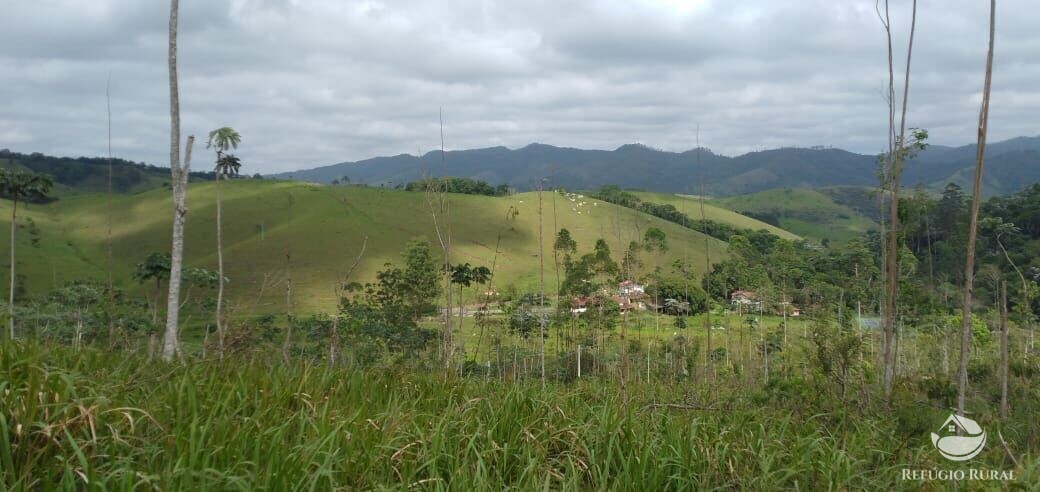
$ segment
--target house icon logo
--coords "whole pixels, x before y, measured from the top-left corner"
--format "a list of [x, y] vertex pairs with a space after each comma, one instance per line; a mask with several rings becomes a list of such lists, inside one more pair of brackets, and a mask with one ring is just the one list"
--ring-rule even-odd
[[961, 416], [951, 414], [937, 433], [931, 433], [931, 442], [944, 458], [955, 461], [968, 461], [980, 453], [986, 443], [987, 435], [974, 420]]

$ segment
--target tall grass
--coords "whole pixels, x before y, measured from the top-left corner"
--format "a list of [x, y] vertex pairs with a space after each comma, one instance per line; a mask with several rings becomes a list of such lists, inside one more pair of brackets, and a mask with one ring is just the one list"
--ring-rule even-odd
[[[287, 365], [266, 358], [162, 364], [132, 354], [70, 349], [28, 342], [3, 346], [0, 356], [0, 483], [7, 489], [319, 490], [338, 489], [427, 489], [496, 490], [507, 489], [684, 490], [728, 489], [791, 490], [917, 489], [921, 483], [901, 481], [901, 468], [959, 467], [937, 456], [924, 435], [908, 440], [890, 419], [864, 411], [853, 415], [729, 398], [707, 399], [708, 389], [670, 383], [617, 387], [613, 381], [589, 378], [569, 385], [454, 378], [401, 369], [351, 370], [300, 361]], [[972, 466], [1013, 469], [999, 445], [991, 445]], [[1033, 454], [1015, 472], [1021, 484], [1039, 483], [1040, 469]], [[664, 401], [685, 406], [653, 406]]]

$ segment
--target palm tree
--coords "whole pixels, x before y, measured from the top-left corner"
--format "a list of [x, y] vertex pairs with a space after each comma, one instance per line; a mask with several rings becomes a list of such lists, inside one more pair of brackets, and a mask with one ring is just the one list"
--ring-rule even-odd
[[53, 183], [49, 176], [20, 172], [14, 172], [0, 169], [0, 194], [12, 200], [12, 206], [10, 232], [10, 280], [8, 314], [9, 339], [13, 340], [15, 335], [14, 298], [16, 273], [15, 269], [16, 265], [15, 252], [16, 213], [19, 200], [24, 201], [44, 199], [50, 191]]
[[233, 155], [226, 152], [231, 149], [236, 149], [241, 140], [240, 134], [231, 127], [222, 127], [210, 132], [206, 148], [214, 148], [216, 152], [215, 179], [216, 201], [216, 226], [218, 269], [218, 292], [216, 308], [216, 324], [218, 336], [219, 357], [223, 360], [224, 350], [224, 333], [222, 321], [222, 307], [224, 280], [222, 245], [222, 205], [219, 185], [221, 180], [238, 174], [241, 166], [240, 160]]
[[[464, 309], [463, 302], [464, 288], [472, 285], [473, 280], [473, 269], [468, 262], [463, 264], [453, 266], [451, 272], [451, 283], [459, 286], [459, 295], [458, 299], [459, 315], [459, 325], [461, 330], [464, 316]], [[448, 306], [449, 315], [451, 307]]]

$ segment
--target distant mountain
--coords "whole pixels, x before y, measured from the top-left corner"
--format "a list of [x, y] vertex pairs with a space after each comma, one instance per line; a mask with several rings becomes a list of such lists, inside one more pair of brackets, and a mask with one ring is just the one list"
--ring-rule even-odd
[[[679, 153], [656, 150], [639, 144], [624, 145], [612, 151], [575, 149], [534, 143], [518, 149], [499, 147], [446, 152], [442, 161], [440, 150], [419, 157], [405, 154], [336, 164], [312, 169], [276, 174], [270, 177], [324, 183], [349, 177], [351, 182], [395, 186], [427, 176], [451, 175], [474, 178], [493, 184], [507, 184], [521, 190], [533, 189], [538, 176], [550, 176], [554, 185], [575, 189], [591, 189], [606, 184], [665, 192], [691, 193], [699, 191], [702, 178], [707, 192], [716, 195], [732, 195], [778, 188], [841, 186], [876, 186], [877, 156], [859, 154], [832, 148], [782, 148], [729, 157], [716, 154], [707, 149], [692, 150]], [[1040, 179], [1040, 137], [1020, 137], [987, 145], [987, 193], [1010, 193]], [[906, 186], [923, 185], [937, 188], [950, 181], [962, 183], [975, 164], [975, 144], [958, 147], [932, 146], [906, 165], [904, 180]]]

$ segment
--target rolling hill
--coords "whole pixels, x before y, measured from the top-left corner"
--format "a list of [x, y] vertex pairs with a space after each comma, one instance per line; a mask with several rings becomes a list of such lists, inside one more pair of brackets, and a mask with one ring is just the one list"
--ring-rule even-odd
[[[713, 204], [709, 201], [704, 201], [704, 219], [724, 223], [740, 229], [765, 230], [780, 237], [791, 240], [801, 239], [798, 235], [776, 226]], [[701, 218], [700, 201], [696, 196], [646, 192], [630, 192], [646, 202], [660, 204], [671, 205], [696, 221]]]
[[[288, 250], [292, 267], [294, 302], [298, 311], [330, 310], [335, 304], [333, 289], [337, 279], [353, 262], [367, 236], [366, 252], [352, 280], [369, 281], [386, 262], [396, 262], [406, 240], [421, 236], [437, 241], [425, 194], [361, 186], [330, 186], [271, 180], [234, 180], [223, 185], [225, 258], [231, 313], [280, 312], [284, 307]], [[43, 291], [76, 279], [105, 277], [107, 259], [108, 196], [102, 194], [69, 195], [51, 204], [32, 205], [19, 216], [18, 267], [29, 293]], [[452, 195], [450, 201], [454, 261], [491, 266], [500, 234], [496, 288], [513, 285], [522, 291], [538, 288], [538, 192], [499, 197]], [[604, 237], [619, 260], [624, 246], [651, 225], [667, 233], [671, 250], [664, 257], [644, 257], [647, 268], [684, 256], [699, 268], [704, 265], [704, 235], [642, 213], [583, 197], [547, 192], [542, 194], [547, 291], [555, 287], [551, 247], [556, 227], [568, 227], [582, 252], [590, 251], [595, 240]], [[114, 278], [117, 284], [151, 295], [151, 286], [140, 286], [129, 279], [133, 266], [153, 251], [169, 251], [171, 214], [169, 191], [160, 189], [131, 195], [115, 195], [111, 204], [113, 219]], [[185, 254], [187, 266], [215, 267], [214, 234], [215, 209], [213, 183], [193, 183], [189, 188]], [[726, 243], [709, 238], [712, 261], [726, 258]], [[727, 220], [748, 221], [739, 215], [722, 213]], [[513, 207], [519, 212], [513, 219], [506, 218]], [[0, 220], [0, 228], [9, 228], [9, 219]], [[5, 258], [8, 253], [5, 240], [0, 252]], [[3, 207], [10, 207], [10, 201], [0, 201]], [[557, 209], [554, 226], [553, 200]]]
[[831, 196], [818, 190], [785, 188], [711, 200], [712, 204], [764, 221], [806, 238], [821, 242], [825, 240], [840, 243], [859, 237], [869, 230], [876, 227], [876, 223], [850, 207], [836, 202]]
[[[623, 188], [687, 194], [700, 189], [698, 184], [703, 178], [706, 192], [718, 196], [745, 194], [777, 188], [813, 188], [835, 186], [877, 186], [877, 157], [831, 148], [782, 148], [749, 153], [733, 157], [716, 154], [706, 149], [677, 152], [660, 151], [638, 144], [623, 145], [614, 150], [586, 150], [538, 144], [531, 144], [514, 150], [503, 147], [450, 151], [442, 157], [439, 150], [420, 156], [402, 154], [390, 157], [381, 157], [273, 175], [278, 178], [327, 183], [347, 177], [354, 182], [395, 186], [429, 175], [448, 175], [478, 179], [493, 184], [507, 184], [520, 190], [531, 189], [539, 176], [552, 176], [553, 185], [573, 189], [595, 189], [611, 183]], [[1040, 137], [1020, 137], [987, 145], [987, 190], [989, 194], [1015, 192], [1040, 179]], [[948, 181], [962, 181], [974, 164], [974, 144], [960, 147], [933, 146], [906, 164], [903, 182], [907, 188], [919, 184], [939, 189]]]

